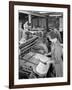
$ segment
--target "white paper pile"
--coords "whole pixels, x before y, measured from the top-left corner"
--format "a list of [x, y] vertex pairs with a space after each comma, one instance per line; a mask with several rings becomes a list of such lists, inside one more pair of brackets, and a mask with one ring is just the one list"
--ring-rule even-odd
[[46, 65], [41, 62], [40, 62], [36, 68], [36, 71], [40, 74], [46, 74], [49, 68], [49, 64], [46, 64]]

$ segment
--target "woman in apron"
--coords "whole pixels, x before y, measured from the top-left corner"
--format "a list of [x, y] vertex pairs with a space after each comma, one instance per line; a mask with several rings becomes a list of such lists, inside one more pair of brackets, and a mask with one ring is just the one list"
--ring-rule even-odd
[[63, 66], [62, 53], [62, 48], [60, 44], [60, 39], [61, 39], [60, 35], [58, 31], [54, 30], [55, 31], [50, 31], [47, 36], [50, 40], [52, 44], [51, 45], [51, 50], [52, 60], [54, 60], [55, 64], [54, 62], [54, 66], [56, 71], [56, 77], [62, 77], [63, 75]]

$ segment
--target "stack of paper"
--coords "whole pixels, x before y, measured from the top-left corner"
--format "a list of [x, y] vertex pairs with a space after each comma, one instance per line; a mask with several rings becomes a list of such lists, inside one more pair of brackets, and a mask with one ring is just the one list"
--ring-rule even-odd
[[46, 64], [46, 65], [40, 62], [36, 68], [36, 71], [40, 74], [46, 74], [47, 73], [49, 68], [49, 64]]

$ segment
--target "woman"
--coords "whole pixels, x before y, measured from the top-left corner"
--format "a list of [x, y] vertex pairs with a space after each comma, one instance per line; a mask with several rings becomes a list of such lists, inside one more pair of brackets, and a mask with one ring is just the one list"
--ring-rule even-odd
[[26, 21], [23, 26], [23, 33], [22, 37], [20, 41], [20, 44], [22, 44], [27, 41], [27, 37], [26, 32], [28, 32], [28, 21]]
[[51, 45], [51, 50], [52, 60], [54, 60], [55, 64], [54, 62], [54, 66], [56, 71], [56, 76], [58, 77], [62, 77], [63, 75], [63, 62], [61, 56], [62, 58], [62, 48], [60, 44], [61, 37], [60, 36], [59, 32], [55, 30], [54, 31], [50, 31], [47, 36], [50, 40], [52, 44]]

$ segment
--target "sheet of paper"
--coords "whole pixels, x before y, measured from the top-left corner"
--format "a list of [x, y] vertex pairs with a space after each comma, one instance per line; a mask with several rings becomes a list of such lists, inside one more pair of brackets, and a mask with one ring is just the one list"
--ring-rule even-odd
[[47, 62], [51, 59], [49, 58], [44, 55], [36, 53], [34, 57], [37, 59], [38, 59], [43, 62]]
[[24, 56], [23, 59], [29, 60], [30, 58], [31, 56], [31, 59], [34, 54], [33, 52], [30, 52]]

